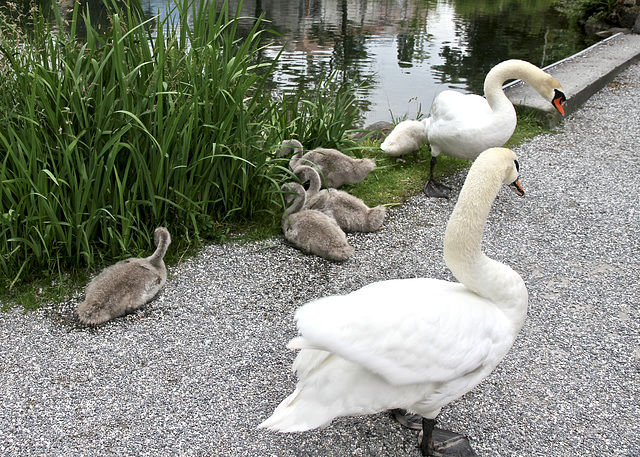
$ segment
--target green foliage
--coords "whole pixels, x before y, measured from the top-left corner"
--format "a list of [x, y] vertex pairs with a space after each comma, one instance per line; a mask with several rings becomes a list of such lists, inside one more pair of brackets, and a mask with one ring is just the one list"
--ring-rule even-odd
[[198, 244], [202, 238], [225, 238], [230, 223], [269, 215], [278, 204], [280, 182], [289, 175], [285, 160], [274, 157], [277, 146], [284, 137], [310, 138], [338, 145], [354, 115], [349, 106], [354, 96], [326, 79], [313, 94], [300, 93], [277, 101], [266, 88], [274, 63], [262, 63], [256, 59], [265, 43], [259, 17], [250, 31], [238, 31], [240, 4], [235, 15], [225, 3], [219, 10], [205, 2], [180, 1], [166, 19], [145, 19], [136, 1], [123, 11], [114, 4], [109, 8], [111, 29], [103, 34], [92, 28], [89, 9], [82, 14], [76, 2], [69, 28], [65, 29], [59, 10], [54, 7], [55, 27], [41, 14], [35, 16], [33, 31], [28, 37], [8, 21], [0, 22], [0, 74], [4, 84], [0, 96], [0, 287], [13, 288], [19, 281], [34, 275], [60, 274], [69, 269], [91, 269], [128, 256], [150, 255], [154, 227], [164, 225], [187, 245]]
[[589, 21], [598, 21], [611, 22], [612, 16], [615, 13], [616, 7], [620, 2], [619, 0], [574, 0], [560, 6], [560, 8], [568, 14], [568, 15], [582, 23]]
[[333, 72], [327, 79], [320, 81], [316, 88], [309, 92], [299, 91], [284, 94], [282, 102], [282, 109], [289, 115], [280, 117], [279, 129], [283, 138], [298, 138], [308, 150], [318, 147], [337, 148], [344, 150], [344, 146], [353, 146], [353, 142], [345, 140], [348, 128], [356, 123], [358, 115], [355, 93], [357, 88], [356, 83], [352, 82], [346, 85], [340, 85], [336, 82], [337, 72]]

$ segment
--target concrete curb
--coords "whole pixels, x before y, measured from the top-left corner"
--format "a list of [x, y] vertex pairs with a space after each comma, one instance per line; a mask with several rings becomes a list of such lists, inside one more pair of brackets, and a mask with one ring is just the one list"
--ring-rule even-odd
[[[566, 114], [570, 114], [580, 108], [583, 103], [612, 80], [617, 75], [632, 64], [640, 60], [640, 35], [618, 33], [574, 55], [543, 68], [558, 80], [565, 90], [567, 98], [565, 109]], [[518, 105], [533, 109], [547, 124], [552, 125], [558, 123], [562, 118], [549, 103], [541, 98], [529, 85], [517, 80], [504, 86], [505, 93], [514, 105]]]

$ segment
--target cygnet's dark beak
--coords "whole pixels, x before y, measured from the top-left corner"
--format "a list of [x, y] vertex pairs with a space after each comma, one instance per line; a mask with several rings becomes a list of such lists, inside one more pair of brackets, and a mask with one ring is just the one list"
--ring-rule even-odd
[[509, 186], [516, 194], [520, 196], [524, 196], [525, 193], [522, 187], [519, 182], [519, 179], [516, 179], [514, 182], [509, 185]]

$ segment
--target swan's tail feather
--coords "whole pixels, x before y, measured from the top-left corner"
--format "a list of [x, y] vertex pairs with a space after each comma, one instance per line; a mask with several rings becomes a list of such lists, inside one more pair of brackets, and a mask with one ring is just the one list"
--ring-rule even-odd
[[382, 227], [386, 216], [387, 211], [385, 207], [380, 206], [376, 206], [369, 211], [367, 218], [368, 226], [373, 230], [377, 230]]
[[314, 345], [304, 338], [299, 336], [290, 340], [286, 347], [293, 350], [300, 349], [320, 349], [315, 345]]
[[[330, 405], [321, 403], [305, 389], [304, 393], [299, 384], [292, 394], [283, 400], [270, 417], [257, 427], [283, 432], [300, 432], [326, 426], [332, 421], [335, 415], [330, 412]], [[293, 363], [293, 369], [302, 383], [310, 376], [318, 366], [326, 362], [331, 355], [329, 352], [318, 349], [311, 343], [303, 337], [296, 337], [289, 342], [288, 347], [294, 349], [302, 349]]]
[[364, 158], [358, 160], [362, 162], [361, 163], [365, 164], [364, 167], [367, 174], [373, 170], [376, 166], [376, 164], [374, 160], [370, 158]]
[[285, 433], [306, 431], [327, 426], [334, 417], [325, 417], [328, 416], [321, 411], [327, 409], [319, 404], [298, 399], [301, 390], [296, 389], [291, 395], [281, 402], [270, 417], [257, 426], [260, 428], [265, 428], [271, 430]]
[[93, 326], [104, 323], [114, 318], [114, 313], [108, 304], [92, 299], [87, 299], [77, 306], [77, 314], [79, 319], [82, 324]]
[[350, 170], [351, 177], [349, 178], [348, 182], [353, 183], [359, 182], [363, 180], [376, 166], [375, 161], [369, 158], [363, 158], [361, 159], [355, 159], [348, 167]]

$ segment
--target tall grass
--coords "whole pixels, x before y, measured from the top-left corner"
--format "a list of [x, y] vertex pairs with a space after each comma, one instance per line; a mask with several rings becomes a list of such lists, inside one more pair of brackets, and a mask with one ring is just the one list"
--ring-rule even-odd
[[347, 127], [356, 124], [358, 112], [355, 106], [356, 100], [355, 93], [358, 84], [353, 80], [345, 85], [337, 84], [337, 72], [333, 72], [327, 79], [321, 81], [311, 92], [299, 91], [285, 94], [282, 100], [281, 110], [288, 115], [280, 117], [278, 130], [282, 132], [283, 138], [298, 138], [307, 149], [322, 147], [334, 148], [345, 142], [344, 137]]
[[[38, 271], [54, 272], [70, 268], [84, 268], [149, 251], [152, 232], [157, 225], [168, 225], [175, 236], [197, 240], [209, 234], [221, 221], [254, 217], [273, 208], [278, 198], [279, 183], [287, 174], [285, 163], [274, 157], [278, 142], [287, 137], [309, 138], [337, 145], [355, 116], [350, 106], [354, 96], [326, 81], [307, 100], [304, 93], [274, 99], [266, 88], [275, 63], [262, 63], [257, 59], [265, 42], [259, 17], [250, 31], [238, 31], [240, 4], [235, 15], [226, 4], [219, 10], [205, 2], [178, 2], [176, 19], [144, 18], [136, 2], [126, 11], [110, 8], [111, 31], [102, 36], [91, 26], [89, 10], [82, 14], [76, 1], [68, 32], [57, 8], [53, 29], [42, 14], [36, 16], [29, 40], [13, 25], [3, 21], [0, 42], [0, 76], [3, 80], [0, 99], [0, 285], [13, 286], [20, 278]], [[81, 37], [77, 31], [81, 21], [87, 34]], [[157, 36], [150, 35], [153, 22]]]

